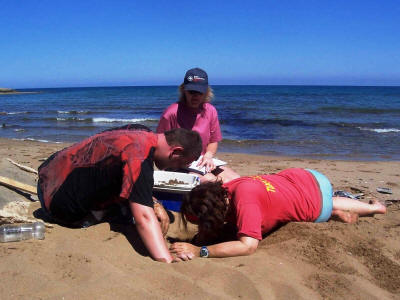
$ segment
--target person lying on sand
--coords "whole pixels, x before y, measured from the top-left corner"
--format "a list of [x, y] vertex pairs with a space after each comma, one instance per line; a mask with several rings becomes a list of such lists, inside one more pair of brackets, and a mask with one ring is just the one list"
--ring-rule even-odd
[[[359, 217], [374, 214], [382, 214], [386, 213], [386, 207], [376, 200], [369, 204], [353, 199], [341, 197], [332, 197], [332, 187], [328, 179], [322, 174], [314, 170], [295, 168], [284, 170], [276, 174], [262, 175], [242, 177], [225, 183], [214, 181], [201, 184], [193, 189], [184, 200], [181, 207], [182, 222], [187, 226], [187, 221], [198, 224], [198, 232], [196, 244], [203, 245], [203, 248], [189, 243], [178, 242], [171, 245], [170, 251], [183, 260], [187, 260], [197, 257], [225, 257], [249, 255], [255, 252], [262, 237], [269, 232], [283, 224], [293, 221], [298, 222], [325, 222], [334, 217], [346, 223], [355, 223]], [[205, 246], [220, 234], [225, 222], [235, 226], [237, 230], [237, 240]]]
[[[160, 170], [168, 167], [177, 168], [186, 166], [199, 157], [202, 149], [201, 139], [198, 133], [184, 129], [174, 129], [161, 134], [152, 133], [143, 126], [124, 126], [126, 127], [112, 129], [95, 135], [51, 155], [39, 168], [38, 195], [43, 209], [54, 222], [71, 227], [85, 227], [114, 218], [113, 214], [120, 213], [119, 207], [129, 207], [127, 217], [133, 225], [132, 215], [134, 219], [136, 228], [143, 242], [153, 259], [164, 262], [172, 262], [173, 258], [170, 253], [164, 239], [162, 231], [153, 208], [152, 190], [153, 186], [153, 161]], [[164, 235], [167, 231], [169, 222], [167, 214], [158, 207], [158, 215], [163, 221]]]

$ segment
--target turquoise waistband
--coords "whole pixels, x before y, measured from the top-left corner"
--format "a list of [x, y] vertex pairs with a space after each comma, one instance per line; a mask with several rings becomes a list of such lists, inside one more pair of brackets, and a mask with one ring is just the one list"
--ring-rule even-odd
[[312, 173], [318, 182], [319, 184], [322, 196], [322, 207], [321, 212], [319, 216], [314, 222], [325, 222], [329, 220], [331, 216], [332, 213], [333, 203], [332, 199], [333, 193], [332, 185], [331, 184], [327, 177], [317, 171], [309, 169], [306, 170]]

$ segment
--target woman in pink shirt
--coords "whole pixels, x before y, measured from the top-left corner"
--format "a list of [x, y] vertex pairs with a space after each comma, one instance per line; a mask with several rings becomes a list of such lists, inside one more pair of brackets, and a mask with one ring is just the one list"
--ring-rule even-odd
[[179, 86], [180, 96], [180, 100], [166, 108], [161, 117], [157, 129], [157, 133], [162, 133], [168, 130], [176, 128], [183, 128], [196, 131], [200, 134], [203, 143], [202, 158], [198, 165], [199, 168], [205, 166], [207, 172], [217, 171], [222, 178], [227, 179], [233, 179], [239, 177], [237, 173], [226, 167], [221, 167], [220, 170], [216, 170], [215, 163], [213, 159], [218, 149], [218, 144], [222, 139], [221, 131], [216, 108], [210, 102], [214, 96], [212, 90], [208, 84], [208, 77], [206, 72], [199, 68], [194, 68], [187, 71], [184, 78], [184, 82]]

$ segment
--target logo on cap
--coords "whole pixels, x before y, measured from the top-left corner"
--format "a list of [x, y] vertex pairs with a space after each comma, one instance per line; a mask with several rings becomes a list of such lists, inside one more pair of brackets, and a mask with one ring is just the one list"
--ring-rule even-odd
[[197, 76], [195, 75], [193, 81], [194, 79], [194, 82], [203, 81], [206, 79], [199, 76]]
[[192, 80], [193, 82], [193, 77], [192, 76], [188, 76], [187, 79], [187, 80], [191, 82]]

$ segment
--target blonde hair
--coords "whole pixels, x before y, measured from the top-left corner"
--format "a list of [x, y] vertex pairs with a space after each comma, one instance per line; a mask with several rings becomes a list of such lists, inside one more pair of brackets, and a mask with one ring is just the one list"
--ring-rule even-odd
[[[184, 91], [185, 93], [184, 87], [184, 83], [182, 83], [179, 87], [179, 101], [183, 103], [186, 103], [186, 97]], [[208, 86], [205, 99], [205, 102], [211, 102], [214, 97], [214, 94], [212, 88], [209, 86]]]

